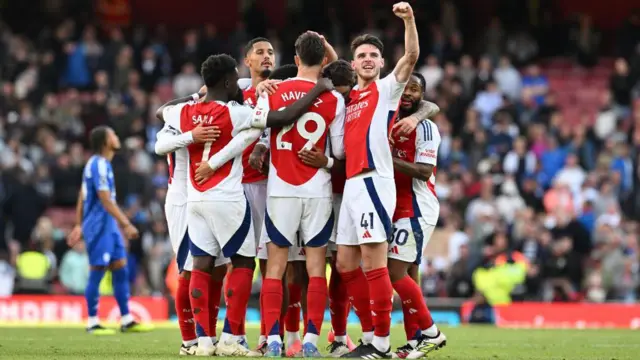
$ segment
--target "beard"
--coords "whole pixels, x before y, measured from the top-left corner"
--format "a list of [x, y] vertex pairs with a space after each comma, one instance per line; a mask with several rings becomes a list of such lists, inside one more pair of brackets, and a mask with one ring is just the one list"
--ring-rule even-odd
[[260, 77], [263, 79], [268, 79], [272, 72], [272, 70], [268, 68], [264, 68], [260, 73]]
[[407, 108], [400, 106], [400, 113], [401, 113], [406, 116], [401, 116], [404, 117], [408, 116], [414, 113], [418, 110], [421, 100], [415, 100], [413, 101], [412, 101], [410, 106]]

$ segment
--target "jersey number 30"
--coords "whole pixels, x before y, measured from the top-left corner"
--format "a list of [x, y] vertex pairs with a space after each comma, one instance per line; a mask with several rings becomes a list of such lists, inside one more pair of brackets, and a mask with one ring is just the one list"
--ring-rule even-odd
[[[287, 150], [292, 151], [293, 147], [291, 142], [283, 141], [283, 136], [295, 126], [298, 133], [304, 139], [308, 142], [304, 145], [304, 149], [310, 150], [323, 135], [326, 129], [326, 124], [323, 117], [320, 114], [312, 112], [307, 112], [300, 117], [294, 124], [285, 127], [277, 134], [276, 141], [277, 150]], [[316, 127], [312, 132], [307, 131], [306, 124], [312, 122], [309, 127]], [[283, 109], [282, 107], [279, 111]]]

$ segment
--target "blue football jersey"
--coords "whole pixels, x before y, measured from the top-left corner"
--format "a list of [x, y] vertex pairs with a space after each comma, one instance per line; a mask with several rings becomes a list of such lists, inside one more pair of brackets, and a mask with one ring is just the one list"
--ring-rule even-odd
[[85, 240], [90, 241], [101, 235], [118, 230], [116, 219], [107, 212], [100, 201], [98, 194], [99, 191], [109, 191], [111, 198], [115, 203], [116, 195], [114, 176], [110, 161], [99, 155], [93, 155], [88, 161], [84, 168], [81, 195], [83, 198], [83, 218], [82, 229]]

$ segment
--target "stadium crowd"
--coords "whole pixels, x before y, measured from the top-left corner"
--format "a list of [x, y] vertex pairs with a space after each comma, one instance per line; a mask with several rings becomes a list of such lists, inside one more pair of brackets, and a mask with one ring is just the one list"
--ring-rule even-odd
[[[585, 15], [570, 31], [571, 54], [587, 69], [569, 63], [568, 70], [588, 79], [599, 70], [607, 79], [594, 101], [576, 114], [578, 103], [565, 101], [566, 91], [555, 91], [551, 63], [540, 59], [542, 45], [531, 33], [506, 30], [497, 18], [488, 29], [479, 56], [470, 56], [457, 27], [456, 9], [446, 1], [438, 24], [418, 29], [427, 42], [417, 69], [427, 80], [427, 98], [439, 105], [441, 112], [433, 118], [441, 133], [436, 191], [441, 204], [439, 228], [425, 254], [426, 260], [421, 267], [423, 292], [430, 297], [471, 297], [481, 293], [491, 304], [523, 299], [574, 301], [636, 301], [640, 287], [639, 253], [640, 167], [640, 53], [626, 53], [614, 62], [601, 62], [596, 57], [600, 37]], [[69, 250], [64, 240], [71, 227], [84, 164], [88, 156], [87, 133], [97, 125], [111, 125], [123, 140], [124, 150], [113, 161], [119, 201], [142, 235], [128, 244], [132, 291], [137, 294], [166, 294], [165, 274], [173, 258], [163, 211], [167, 180], [167, 161], [154, 155], [155, 135], [162, 127], [153, 112], [168, 99], [196, 93], [202, 84], [198, 66], [210, 54], [226, 52], [241, 60], [241, 47], [254, 36], [267, 35], [274, 44], [278, 66], [292, 62], [293, 43], [285, 36], [241, 26], [229, 36], [218, 34], [213, 24], [185, 32], [181, 38], [173, 39], [162, 26], [154, 30], [137, 27], [130, 33], [115, 28], [105, 33], [92, 25], [66, 20], [37, 38], [25, 37], [0, 24], [0, 204], [0, 296], [15, 292], [83, 293], [88, 277], [88, 260], [81, 245]], [[342, 56], [347, 57], [349, 35], [336, 19], [324, 32]], [[379, 35], [387, 44], [402, 44], [402, 29], [392, 22], [384, 28], [373, 22], [363, 31]], [[625, 49], [640, 45], [640, 16], [634, 13], [620, 33]], [[401, 45], [386, 50], [388, 71], [402, 53]], [[337, 19], [333, 8], [327, 9], [327, 17]]]

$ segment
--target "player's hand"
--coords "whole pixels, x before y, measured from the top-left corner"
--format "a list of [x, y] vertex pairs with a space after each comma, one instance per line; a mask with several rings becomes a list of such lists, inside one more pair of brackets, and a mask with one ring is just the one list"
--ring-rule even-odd
[[265, 153], [252, 152], [249, 157], [248, 164], [249, 162], [250, 167], [256, 170], [260, 171], [263, 167], [264, 162], [265, 158]]
[[314, 146], [314, 147], [309, 150], [303, 149], [298, 152], [298, 155], [301, 161], [306, 165], [316, 168], [324, 168], [328, 163], [328, 158], [321, 150]]
[[263, 161], [261, 169], [259, 169], [260, 172], [265, 175], [268, 175], [269, 170], [270, 158], [270, 152], [267, 151], [263, 156]]
[[212, 142], [216, 141], [219, 137], [221, 133], [218, 126], [209, 126], [205, 127], [201, 122], [199, 125], [192, 130], [192, 134], [193, 140], [196, 143]]
[[393, 5], [393, 13], [398, 17], [404, 20], [410, 19], [414, 17], [412, 8], [410, 4], [406, 2], [400, 2]]
[[334, 86], [332, 82], [329, 78], [321, 78], [317, 80], [316, 86], [323, 92], [330, 91], [334, 89]]
[[139, 237], [139, 233], [137, 228], [133, 225], [130, 223], [126, 225], [125, 224], [124, 230], [123, 228], [126, 238], [130, 240], [133, 239], [135, 239]]
[[420, 120], [413, 116], [409, 116], [402, 119], [394, 124], [391, 133], [396, 133], [399, 135], [405, 135], [409, 134], [415, 130]]
[[278, 84], [282, 81], [280, 80], [272, 79], [268, 79], [259, 83], [256, 87], [256, 96], [260, 96], [261, 94], [265, 92], [269, 95], [270, 95], [274, 94], [278, 87]]
[[198, 184], [202, 184], [214, 174], [216, 172], [209, 165], [207, 161], [203, 161], [198, 164], [197, 163], [198, 167], [195, 174], [195, 180]]
[[67, 238], [67, 244], [69, 247], [73, 247], [79, 243], [82, 239], [82, 229], [80, 225], [76, 225], [68, 235]]

